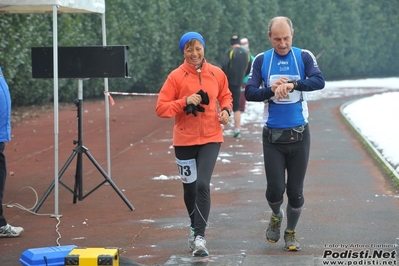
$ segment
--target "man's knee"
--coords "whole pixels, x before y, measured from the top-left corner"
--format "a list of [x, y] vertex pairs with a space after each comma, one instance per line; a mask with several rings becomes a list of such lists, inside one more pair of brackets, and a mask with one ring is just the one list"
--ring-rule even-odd
[[300, 208], [302, 207], [304, 203], [304, 199], [302, 191], [298, 192], [289, 192], [287, 191], [288, 202], [291, 207], [296, 208]]

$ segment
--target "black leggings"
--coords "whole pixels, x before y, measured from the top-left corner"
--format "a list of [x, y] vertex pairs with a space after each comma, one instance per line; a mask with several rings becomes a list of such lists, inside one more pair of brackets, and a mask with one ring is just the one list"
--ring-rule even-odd
[[239, 111], [240, 104], [241, 90], [241, 86], [239, 86], [229, 85], [229, 90], [231, 91], [233, 100], [233, 112]]
[[183, 183], [184, 196], [184, 200], [190, 219], [191, 225], [195, 230], [195, 236], [199, 235], [204, 236], [210, 211], [211, 200], [210, 197], [210, 183], [212, 174], [214, 169], [221, 145], [221, 143], [207, 143], [209, 144], [190, 146], [175, 146], [175, 155], [177, 159], [182, 160], [196, 159], [197, 175], [197, 180], [190, 184]]
[[[303, 133], [303, 139], [304, 140], [289, 144], [280, 144], [270, 143], [268, 140], [268, 131], [265, 127], [263, 130], [263, 143], [264, 163], [267, 183], [266, 198], [269, 203], [275, 203], [283, 200], [285, 189], [287, 189], [288, 202], [291, 207], [296, 208], [300, 208], [304, 203], [303, 191], [304, 181], [308, 163], [310, 148], [310, 134], [309, 127], [307, 124]], [[287, 174], [287, 180], [285, 180], [286, 172]]]

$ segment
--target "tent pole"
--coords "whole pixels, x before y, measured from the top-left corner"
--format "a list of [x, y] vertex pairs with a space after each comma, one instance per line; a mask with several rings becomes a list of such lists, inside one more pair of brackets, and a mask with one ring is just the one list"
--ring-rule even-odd
[[54, 5], [53, 8], [53, 66], [54, 88], [54, 153], [55, 151], [54, 158], [54, 170], [55, 192], [55, 201], [54, 218], [59, 216], [58, 211], [59, 204], [58, 199], [59, 199], [58, 182], [58, 141], [58, 132], [59, 128], [58, 119], [58, 35], [57, 12], [57, 5]]
[[[107, 166], [108, 174], [109, 178], [112, 178], [111, 173], [110, 149], [110, 137], [109, 112], [108, 84], [108, 78], [104, 78], [104, 92], [105, 100], [106, 130], [106, 135], [107, 155]], [[102, 36], [103, 46], [107, 46], [106, 35], [106, 34], [105, 11], [102, 15]]]

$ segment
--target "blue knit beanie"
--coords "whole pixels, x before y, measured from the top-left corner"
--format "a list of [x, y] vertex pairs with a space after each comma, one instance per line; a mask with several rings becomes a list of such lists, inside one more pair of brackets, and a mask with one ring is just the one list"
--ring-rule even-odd
[[203, 38], [199, 33], [195, 32], [187, 32], [181, 37], [180, 42], [180, 46], [179, 46], [181, 51], [183, 52], [184, 51], [184, 47], [187, 42], [192, 39], [195, 39], [201, 42], [204, 48], [205, 48], [205, 42]]

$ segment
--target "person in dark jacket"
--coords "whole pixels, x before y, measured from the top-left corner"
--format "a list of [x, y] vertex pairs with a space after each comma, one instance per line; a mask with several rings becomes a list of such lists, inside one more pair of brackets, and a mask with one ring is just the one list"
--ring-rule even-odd
[[241, 88], [244, 77], [249, 73], [251, 67], [252, 61], [251, 57], [249, 53], [246, 49], [242, 48], [240, 43], [240, 39], [238, 35], [233, 35], [230, 40], [231, 48], [226, 51], [223, 58], [222, 63], [222, 69], [228, 78], [229, 88], [232, 94], [233, 100], [234, 126], [234, 130], [233, 137], [237, 138], [241, 137], [240, 131], [241, 125], [241, 113], [239, 108], [240, 104]]
[[[244, 77], [241, 89], [241, 93], [240, 98], [239, 108], [240, 112], [245, 112], [246, 101], [245, 96], [245, 88], [249, 77], [249, 73]], [[246, 38], [242, 38], [240, 41], [241, 45], [242, 48], [246, 49], [249, 53], [252, 61], [254, 60], [254, 57], [250, 51], [249, 42], [250, 41]]]

